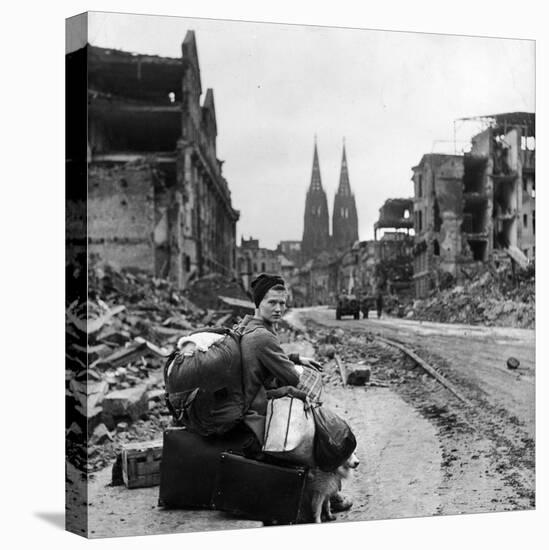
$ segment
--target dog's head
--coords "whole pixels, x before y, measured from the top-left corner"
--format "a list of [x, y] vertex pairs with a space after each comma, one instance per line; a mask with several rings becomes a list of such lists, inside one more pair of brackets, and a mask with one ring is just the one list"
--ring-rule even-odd
[[358, 458], [354, 452], [335, 470], [342, 478], [348, 478], [352, 470], [356, 469], [359, 466], [360, 462]]

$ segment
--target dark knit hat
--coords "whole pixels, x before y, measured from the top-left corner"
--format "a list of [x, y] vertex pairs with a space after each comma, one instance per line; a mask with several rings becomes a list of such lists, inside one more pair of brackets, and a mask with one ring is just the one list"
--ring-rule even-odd
[[283, 278], [277, 275], [272, 275], [261, 273], [251, 284], [253, 299], [257, 308], [269, 290], [273, 287], [279, 285], [285, 286], [285, 282]]

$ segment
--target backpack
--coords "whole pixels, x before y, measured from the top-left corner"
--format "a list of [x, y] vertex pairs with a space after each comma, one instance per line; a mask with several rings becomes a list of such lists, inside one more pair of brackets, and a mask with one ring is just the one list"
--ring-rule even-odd
[[218, 435], [228, 432], [241, 421], [245, 413], [245, 406], [240, 345], [240, 335], [237, 331], [226, 328], [205, 328], [192, 332], [189, 338], [207, 333], [217, 334], [222, 337], [210, 343], [197, 346], [189, 352], [184, 349], [177, 349], [168, 357], [164, 369], [164, 380], [166, 392], [166, 404], [174, 419], [176, 425], [186, 426], [189, 430], [204, 436]]

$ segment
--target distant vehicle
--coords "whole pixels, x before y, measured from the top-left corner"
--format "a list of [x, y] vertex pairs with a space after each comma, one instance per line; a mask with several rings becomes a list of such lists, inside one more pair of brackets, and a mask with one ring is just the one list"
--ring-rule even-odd
[[360, 302], [358, 298], [353, 294], [339, 294], [336, 309], [336, 319], [340, 320], [342, 316], [347, 315], [353, 315], [355, 320], [360, 318]]

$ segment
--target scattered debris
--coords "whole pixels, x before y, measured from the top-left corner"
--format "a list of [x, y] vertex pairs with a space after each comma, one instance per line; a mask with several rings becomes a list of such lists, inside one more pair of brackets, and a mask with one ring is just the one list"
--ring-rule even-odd
[[108, 264], [93, 264], [93, 259], [88, 272], [88, 299], [84, 303], [74, 302], [67, 305], [66, 322], [66, 399], [67, 459], [81, 471], [92, 472], [104, 467], [113, 460], [124, 444], [155, 439], [172, 421], [165, 406], [162, 369], [178, 339], [205, 325], [233, 326], [245, 309], [247, 313], [251, 302], [236, 282], [216, 275], [197, 280], [188, 291], [180, 292], [171, 282], [134, 270], [119, 270]]
[[117, 424], [120, 419], [127, 418], [132, 421], [136, 421], [147, 413], [149, 408], [148, 403], [146, 385], [141, 385], [135, 387], [112, 392], [105, 397], [103, 401], [103, 408], [102, 417], [105, 424], [113, 429]]
[[514, 370], [518, 368], [520, 364], [519, 360], [513, 357], [509, 357], [506, 364], [508, 368]]
[[335, 354], [335, 361], [339, 371], [343, 385], [346, 385], [347, 380], [347, 376], [345, 368], [345, 365], [341, 358], [338, 354]]
[[470, 405], [469, 400], [464, 397], [448, 380], [441, 375], [430, 365], [410, 349], [396, 341], [378, 336], [377, 339], [402, 351], [411, 358], [429, 374], [439, 382], [458, 398], [459, 400], [468, 405]]
[[335, 348], [332, 344], [321, 344], [323, 345], [319, 346], [318, 352], [321, 357], [325, 357], [328, 359], [334, 359], [336, 351]]
[[104, 423], [100, 423], [95, 429], [91, 438], [91, 442], [94, 444], [102, 444], [108, 441], [113, 441], [113, 436], [105, 425]]
[[364, 364], [348, 364], [345, 366], [346, 372], [346, 384], [351, 385], [358, 386], [362, 386], [367, 385], [370, 380], [371, 374], [371, 366]]

